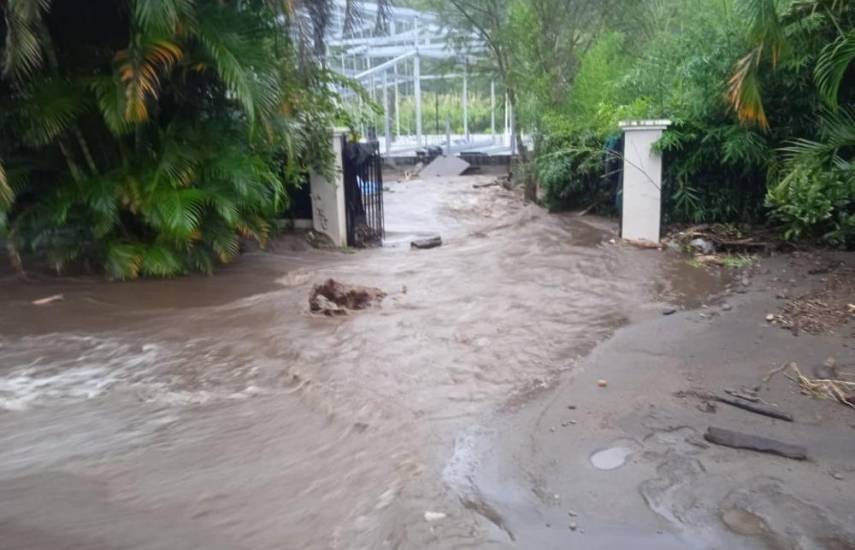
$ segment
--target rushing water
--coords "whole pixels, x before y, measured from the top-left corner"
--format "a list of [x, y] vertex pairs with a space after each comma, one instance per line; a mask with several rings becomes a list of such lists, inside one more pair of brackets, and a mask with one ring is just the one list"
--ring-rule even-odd
[[[393, 184], [387, 198], [387, 247], [354, 253], [312, 250], [295, 237], [280, 238], [269, 252], [250, 253], [215, 277], [113, 284], [87, 279], [46, 279], [25, 285], [9, 277], [0, 280], [0, 534], [4, 548], [144, 549], [225, 548], [405, 548], [497, 545], [473, 518], [489, 514], [489, 506], [460, 496], [442, 475], [457, 433], [474, 428], [491, 410], [519, 405], [554, 382], [579, 356], [634, 317], [658, 314], [657, 300], [689, 304], [717, 282], [700, 270], [679, 278], [688, 267], [666, 254], [611, 245], [610, 225], [566, 215], [550, 215], [500, 188], [473, 189], [471, 178]], [[380, 308], [336, 319], [310, 316], [306, 302], [311, 285], [328, 278], [383, 288], [389, 294]], [[440, 232], [446, 245], [430, 251], [410, 251], [409, 238]], [[31, 300], [61, 291], [66, 299], [47, 306], [34, 306]], [[440, 521], [452, 526], [439, 541], [431, 525]]]

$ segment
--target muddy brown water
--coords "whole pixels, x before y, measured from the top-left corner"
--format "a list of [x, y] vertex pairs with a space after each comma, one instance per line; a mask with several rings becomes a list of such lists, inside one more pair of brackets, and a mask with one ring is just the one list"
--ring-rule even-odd
[[[350, 253], [311, 250], [297, 237], [283, 237], [269, 251], [249, 253], [214, 277], [112, 284], [90, 279], [42, 279], [25, 285], [9, 277], [0, 280], [0, 534], [3, 548], [190, 549], [491, 547], [508, 544], [481, 526], [491, 505], [458, 493], [446, 470], [457, 434], [476, 426], [497, 409], [520, 407], [574, 366], [574, 361], [622, 325], [660, 313], [664, 303], [696, 307], [724, 283], [716, 276], [691, 268], [679, 257], [612, 244], [614, 226], [602, 220], [548, 214], [500, 188], [472, 189], [478, 178], [392, 183], [386, 201], [388, 237], [384, 248]], [[307, 299], [311, 285], [330, 278], [382, 288], [388, 295], [381, 307], [336, 319], [309, 315]], [[410, 251], [408, 240], [441, 232], [445, 245], [435, 250]], [[33, 306], [31, 300], [59, 292], [66, 298], [49, 306]], [[446, 522], [441, 540], [432, 527], [435, 521]]]

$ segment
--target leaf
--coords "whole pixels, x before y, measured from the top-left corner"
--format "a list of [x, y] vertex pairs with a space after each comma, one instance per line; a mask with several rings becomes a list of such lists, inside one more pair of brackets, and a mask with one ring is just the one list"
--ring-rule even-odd
[[194, 34], [211, 60], [211, 64], [234, 98], [240, 104], [251, 125], [259, 115], [268, 116], [275, 111], [279, 97], [279, 89], [274, 60], [270, 54], [271, 50], [259, 47], [259, 30], [236, 14], [225, 9], [210, 7], [199, 18]]
[[33, 146], [44, 146], [50, 144], [67, 130], [84, 111], [86, 107], [83, 93], [75, 84], [67, 80], [59, 78], [49, 78], [36, 81], [29, 85], [22, 94], [23, 98], [18, 111], [24, 130], [22, 137], [25, 142]]
[[118, 280], [136, 279], [139, 275], [143, 260], [141, 245], [128, 243], [112, 242], [107, 245], [106, 257], [104, 267], [108, 278]]
[[759, 65], [762, 53], [762, 47], [758, 46], [738, 61], [729, 82], [729, 101], [734, 108], [740, 121], [744, 123], [754, 123], [764, 129], [770, 126], [764, 110], [759, 81]]
[[133, 129], [133, 125], [125, 117], [127, 107], [125, 87], [117, 76], [106, 76], [94, 77], [90, 82], [90, 87], [94, 93], [99, 110], [108, 129], [116, 136], [126, 135]]
[[204, 205], [204, 195], [199, 189], [187, 188], [180, 189], [167, 189], [159, 190], [152, 198], [151, 210], [147, 213], [157, 229], [167, 233], [178, 239], [189, 239], [200, 223]]
[[186, 25], [193, 16], [194, 8], [194, 0], [134, 0], [133, 5], [134, 18], [140, 28], [146, 31], [173, 35], [181, 24]]
[[50, 0], [8, 0], [5, 7], [6, 40], [2, 65], [4, 76], [11, 76], [19, 80], [29, 77], [41, 68], [43, 61], [43, 53], [39, 38], [39, 29], [43, 24], [41, 20], [50, 7]]
[[815, 69], [815, 79], [822, 98], [832, 107], [836, 107], [838, 103], [838, 92], [846, 72], [855, 57], [855, 31], [850, 31], [824, 47], [817, 61]]
[[167, 38], [143, 35], [134, 37], [128, 49], [118, 51], [115, 57], [119, 77], [125, 88], [125, 107], [124, 117], [127, 121], [139, 123], [147, 121], [149, 117], [147, 99], [157, 100], [160, 86], [160, 75], [168, 72], [183, 56], [183, 51], [178, 44]]
[[181, 274], [184, 270], [181, 262], [175, 252], [165, 244], [157, 243], [145, 247], [142, 251], [141, 273], [148, 275], [162, 277], [169, 277]]
[[15, 198], [14, 192], [9, 184], [3, 163], [0, 160], [0, 213], [3, 213], [11, 208]]

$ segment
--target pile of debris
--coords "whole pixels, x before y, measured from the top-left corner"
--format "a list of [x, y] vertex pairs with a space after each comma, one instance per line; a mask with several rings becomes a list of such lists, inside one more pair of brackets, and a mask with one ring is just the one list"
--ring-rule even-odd
[[781, 372], [789, 379], [799, 385], [800, 391], [803, 395], [807, 395], [814, 398], [835, 400], [849, 407], [855, 408], [855, 377], [850, 373], [843, 373], [838, 371], [835, 360], [829, 359], [824, 366], [817, 370], [818, 377], [812, 378], [805, 375], [800, 371], [797, 364], [793, 362], [788, 363], [779, 368], [772, 371], [764, 378], [764, 382], [768, 382], [775, 374]]
[[329, 316], [346, 315], [352, 310], [360, 310], [368, 308], [380, 303], [386, 295], [381, 289], [342, 283], [331, 278], [322, 284], [314, 286], [309, 298], [310, 311]]
[[762, 230], [741, 225], [725, 224], [700, 224], [673, 231], [665, 238], [666, 245], [670, 248], [686, 252], [691, 252], [704, 256], [713, 256], [718, 253], [768, 253], [782, 246], [781, 242], [770, 235], [763, 234]]

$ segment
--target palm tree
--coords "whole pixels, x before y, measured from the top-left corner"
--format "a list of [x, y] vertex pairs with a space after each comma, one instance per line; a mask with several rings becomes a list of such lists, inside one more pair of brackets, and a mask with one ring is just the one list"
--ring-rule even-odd
[[[794, 51], [792, 43], [808, 44], [809, 50], [817, 36], [817, 18], [822, 19], [836, 31], [835, 36], [820, 45], [821, 49], [815, 59], [815, 80], [819, 93], [832, 109], [836, 108], [838, 101], [838, 93], [848, 68], [855, 57], [855, 2], [848, 0], [744, 0], [742, 6], [749, 25], [749, 41], [752, 47], [736, 64], [729, 82], [729, 99], [741, 122], [768, 128], [769, 122], [764, 109], [761, 74], [766, 65], [774, 70], [788, 54], [798, 62], [811, 61], [811, 51]], [[812, 19], [811, 24], [806, 24], [808, 17]]]
[[[98, 265], [112, 278], [133, 278], [140, 275], [169, 276], [193, 270], [211, 272], [217, 263], [229, 262], [239, 253], [241, 237], [266, 243], [272, 219], [287, 201], [287, 186], [301, 182], [305, 168], [325, 163], [325, 130], [342, 116], [325, 83], [331, 76], [315, 64], [308, 52], [317, 51], [334, 6], [330, 0], [127, 0], [90, 0], [85, 7], [48, 0], [7, 0], [1, 8], [5, 20], [0, 32], [4, 45], [0, 86], [0, 237], [5, 236], [11, 263], [21, 270], [19, 250], [22, 246], [44, 254], [58, 271], [74, 261]], [[357, 17], [356, 4], [347, 1], [349, 17]]]

